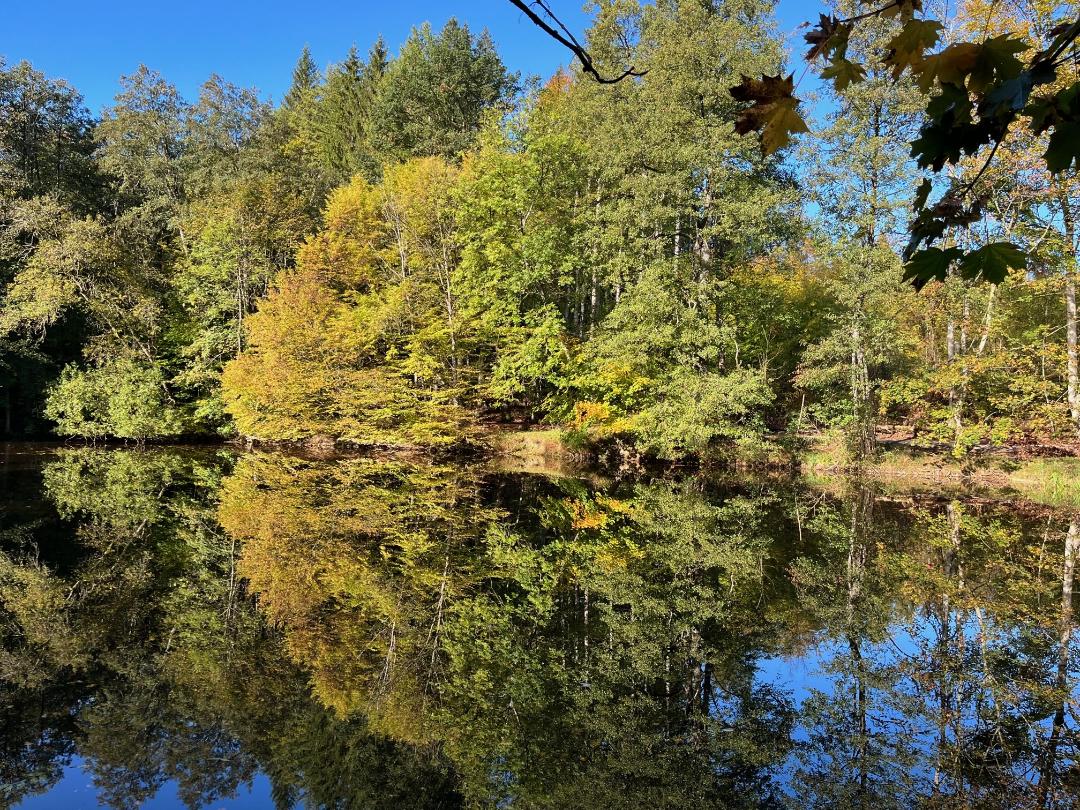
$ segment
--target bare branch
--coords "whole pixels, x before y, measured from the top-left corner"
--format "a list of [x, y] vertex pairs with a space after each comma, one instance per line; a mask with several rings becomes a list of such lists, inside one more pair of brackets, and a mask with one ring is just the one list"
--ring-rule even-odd
[[[543, 0], [534, 0], [530, 3], [525, 0], [509, 0], [512, 4], [520, 10], [538, 27], [573, 53], [582, 65], [583, 70], [601, 84], [615, 84], [626, 78], [643, 76], [648, 72], [636, 70], [632, 64], [619, 75], [614, 77], [604, 77], [596, 68], [589, 53], [551, 10]], [[537, 7], [555, 26], [551, 24], [537, 13], [531, 6]]]

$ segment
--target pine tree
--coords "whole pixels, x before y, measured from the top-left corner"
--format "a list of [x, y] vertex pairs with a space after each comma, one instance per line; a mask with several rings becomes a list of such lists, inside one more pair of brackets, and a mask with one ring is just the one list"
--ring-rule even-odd
[[294, 69], [292, 84], [284, 99], [284, 106], [287, 110], [295, 111], [311, 101], [314, 97], [321, 82], [320, 73], [311, 55], [309, 46], [305, 45]]

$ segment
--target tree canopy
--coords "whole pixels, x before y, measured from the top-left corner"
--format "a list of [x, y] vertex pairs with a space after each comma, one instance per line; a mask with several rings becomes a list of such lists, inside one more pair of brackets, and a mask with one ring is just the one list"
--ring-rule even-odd
[[[73, 90], [24, 64], [1, 69], [0, 179], [0, 405], [5, 435], [56, 435], [141, 442], [195, 435], [448, 450], [475, 448], [499, 425], [549, 424], [579, 451], [686, 460], [729, 450], [772, 458], [825, 436], [854, 460], [875, 454], [883, 436], [964, 459], [1005, 446], [1071, 447], [1080, 430], [1080, 318], [1076, 304], [1078, 167], [1046, 163], [1068, 126], [1068, 92], [1077, 80], [1067, 3], [1014, 0], [946, 8], [840, 2], [809, 33], [813, 64], [825, 66], [818, 102], [796, 100], [796, 83], [770, 2], [623, 1], [601, 4], [581, 39], [559, 26], [549, 4], [526, 7], [588, 61], [540, 80], [511, 72], [488, 34], [452, 19], [440, 30], [419, 24], [395, 52], [381, 39], [323, 67], [306, 48], [278, 106], [215, 75], [189, 100], [148, 66], [121, 79], [116, 99], [96, 121]], [[1015, 81], [1021, 106], [986, 106]], [[910, 145], [935, 139], [955, 150], [937, 158]], [[1032, 119], [1043, 102], [1063, 111]]]

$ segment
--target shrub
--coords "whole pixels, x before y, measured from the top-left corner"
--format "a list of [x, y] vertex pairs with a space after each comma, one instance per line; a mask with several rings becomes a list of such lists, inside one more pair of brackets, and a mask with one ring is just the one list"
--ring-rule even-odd
[[46, 401], [45, 415], [57, 423], [57, 432], [62, 435], [91, 439], [111, 437], [141, 441], [177, 435], [182, 432], [182, 419], [169, 398], [160, 369], [127, 359], [118, 359], [101, 366], [84, 369], [73, 366], [66, 367], [50, 390]]

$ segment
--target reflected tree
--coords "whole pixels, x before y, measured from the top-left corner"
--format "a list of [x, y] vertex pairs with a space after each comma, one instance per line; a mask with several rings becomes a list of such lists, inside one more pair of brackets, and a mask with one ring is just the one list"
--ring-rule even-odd
[[1080, 521], [1075, 515], [1008, 508], [985, 502], [886, 496], [865, 489], [817, 493], [775, 481], [644, 478], [613, 483], [510, 474], [395, 455], [317, 459], [274, 453], [89, 448], [60, 451], [41, 471], [43, 494], [35, 510], [0, 509], [0, 751], [5, 803], [48, 790], [78, 756], [102, 800], [116, 807], [141, 807], [167, 785], [191, 808], [219, 804], [265, 773], [278, 807], [619, 806], [627, 795], [655, 807], [1070, 807], [1076, 798], [1074, 584]]

